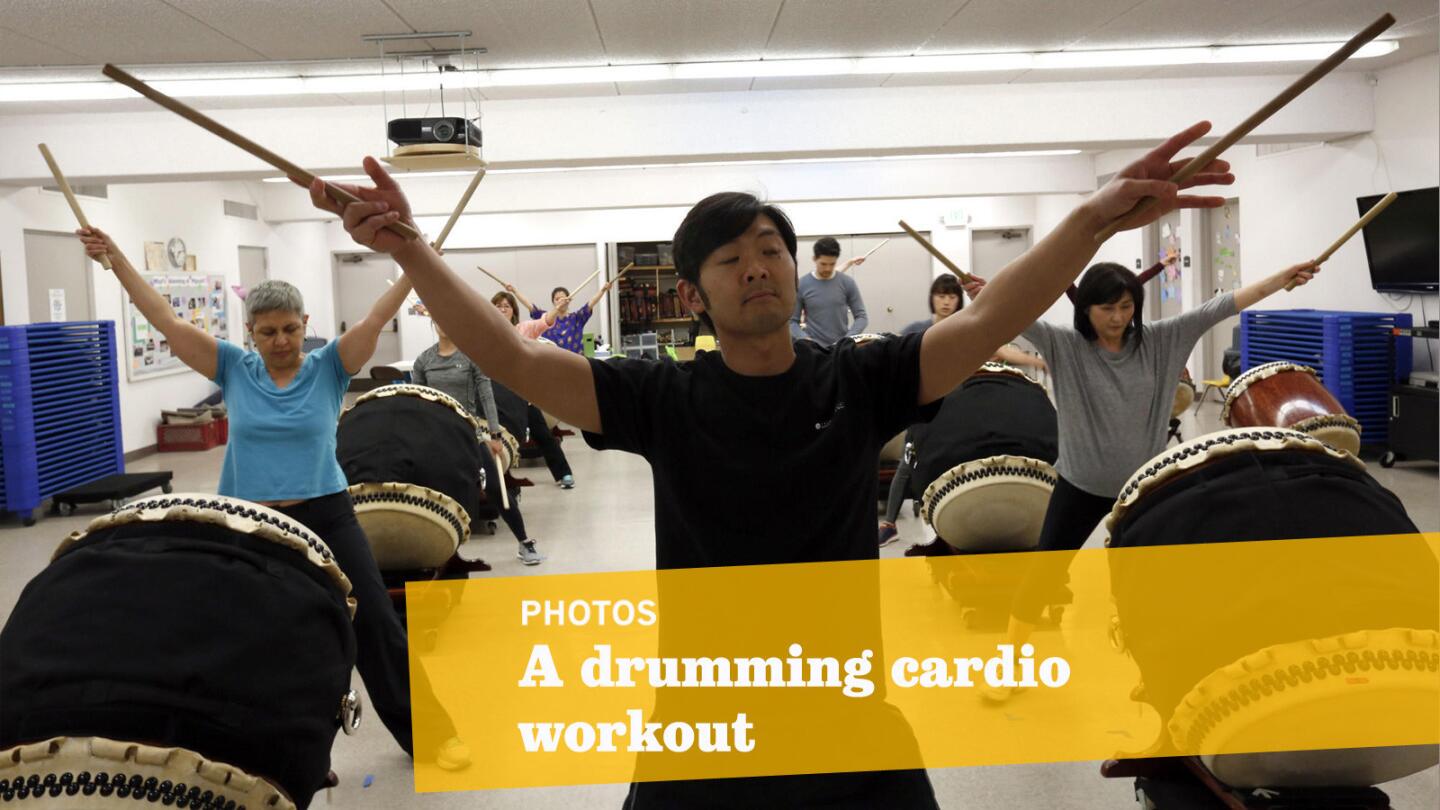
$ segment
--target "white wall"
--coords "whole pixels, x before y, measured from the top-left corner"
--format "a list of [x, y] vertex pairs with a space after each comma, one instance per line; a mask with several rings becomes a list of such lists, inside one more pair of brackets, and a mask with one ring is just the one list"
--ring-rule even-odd
[[[1430, 55], [1377, 73], [1373, 89], [1375, 117], [1374, 132], [1277, 155], [1257, 158], [1254, 146], [1237, 146], [1226, 153], [1238, 178], [1235, 186], [1217, 193], [1240, 198], [1242, 281], [1247, 284], [1320, 253], [1357, 219], [1356, 197], [1440, 184], [1440, 56]], [[1422, 296], [1384, 296], [1371, 289], [1363, 241], [1358, 235], [1332, 256], [1315, 282], [1289, 293], [1280, 293], [1258, 304], [1259, 309], [1311, 308], [1383, 312], [1409, 311], [1418, 325], [1422, 319]], [[1096, 161], [1097, 174], [1114, 171], [1137, 154], [1129, 151], [1100, 154]], [[1415, 341], [1415, 370], [1433, 369], [1424, 341]], [[1198, 282], [1199, 272], [1191, 272], [1184, 298], [1187, 308], [1199, 300], [1199, 290], [1189, 285]], [[1431, 295], [1423, 297], [1424, 312], [1431, 320], [1440, 317], [1440, 303]], [[1196, 244], [1201, 230], [1181, 222], [1187, 248]]]
[[[223, 216], [221, 199], [254, 202], [255, 190], [250, 183], [178, 183], [111, 186], [109, 200], [83, 199], [82, 204], [91, 222], [107, 230], [137, 267], [144, 267], [143, 242], [180, 237], [197, 260], [201, 273], [226, 275], [228, 285], [238, 282], [238, 245], [266, 245], [271, 227], [261, 222]], [[3, 274], [5, 322], [12, 325], [28, 322], [27, 281], [23, 234], [25, 230], [69, 232], [77, 226], [63, 196], [34, 188], [0, 191], [0, 270]], [[132, 383], [126, 379], [122, 356], [118, 370], [124, 446], [126, 453], [155, 444], [155, 429], [161, 409], [191, 406], [215, 389], [197, 373], [189, 372]], [[96, 319], [116, 321], [117, 348], [124, 353], [123, 292], [117, 280], [97, 264], [91, 264]], [[229, 294], [231, 337], [239, 341], [240, 302], [233, 293]]]

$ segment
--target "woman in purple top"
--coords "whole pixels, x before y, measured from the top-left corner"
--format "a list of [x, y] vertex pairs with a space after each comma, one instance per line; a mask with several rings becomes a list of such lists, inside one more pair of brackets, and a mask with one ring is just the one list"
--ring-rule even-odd
[[[552, 303], [557, 313], [555, 325], [541, 335], [563, 348], [577, 354], [583, 354], [583, 328], [593, 313], [593, 308], [608, 291], [614, 283], [614, 279], [604, 284], [590, 300], [578, 310], [572, 313], [568, 312], [571, 295], [566, 287], [557, 287], [552, 290]], [[530, 311], [531, 318], [537, 320], [545, 316], [546, 312], [526, 299], [513, 285], [507, 284], [505, 289], [515, 296], [520, 303]]]

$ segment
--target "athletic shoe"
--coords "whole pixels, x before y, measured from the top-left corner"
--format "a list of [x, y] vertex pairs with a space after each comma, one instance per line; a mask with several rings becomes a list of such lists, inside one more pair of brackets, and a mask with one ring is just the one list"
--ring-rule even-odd
[[559, 482], [559, 486], [563, 489], [573, 489], [575, 485], [573, 475], [565, 475]]
[[540, 554], [536, 548], [536, 541], [533, 539], [519, 541], [519, 549], [517, 553], [518, 558], [524, 565], [537, 565], [544, 561], [546, 557]]
[[883, 524], [879, 527], [878, 534], [878, 546], [883, 547], [898, 539], [898, 528], [892, 524]]

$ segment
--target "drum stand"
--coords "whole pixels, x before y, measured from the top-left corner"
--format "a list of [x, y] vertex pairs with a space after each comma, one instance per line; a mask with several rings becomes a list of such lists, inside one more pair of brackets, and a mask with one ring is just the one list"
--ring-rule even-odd
[[1184, 440], [1180, 430], [1181, 423], [1179, 418], [1171, 418], [1169, 424], [1169, 430], [1167, 438], [1167, 444], [1172, 439], [1178, 444], [1183, 444]]
[[1198, 757], [1158, 757], [1141, 759], [1110, 759], [1101, 764], [1101, 775], [1107, 778], [1134, 778], [1136, 798], [1144, 810], [1389, 810], [1391, 806], [1388, 796], [1376, 787], [1344, 787], [1266, 788], [1239, 789], [1223, 784], [1207, 769]]

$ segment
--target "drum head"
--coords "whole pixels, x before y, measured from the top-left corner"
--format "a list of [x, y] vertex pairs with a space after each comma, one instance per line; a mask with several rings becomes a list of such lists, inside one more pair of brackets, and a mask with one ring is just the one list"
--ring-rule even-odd
[[353, 619], [356, 603], [351, 594], [351, 583], [339, 567], [325, 543], [305, 526], [277, 511], [261, 505], [235, 498], [201, 493], [176, 493], [134, 501], [109, 514], [95, 518], [85, 530], [74, 532], [62, 541], [52, 556], [52, 561], [59, 558], [91, 535], [114, 527], [137, 523], [184, 522], [217, 525], [238, 533], [269, 541], [297, 552], [324, 574], [345, 597]]
[[1335, 448], [1358, 456], [1361, 443], [1361, 426], [1358, 420], [1343, 413], [1304, 420], [1291, 426], [1292, 429], [1306, 433]]
[[375, 400], [399, 396], [409, 396], [444, 405], [469, 422], [478, 429], [479, 421], [472, 414], [468, 413], [458, 401], [438, 389], [412, 384], [389, 384], [369, 391], [359, 396], [351, 407], [345, 409], [341, 416], [342, 420], [353, 410]]
[[404, 483], [368, 483], [351, 486], [348, 490], [355, 505], [356, 516], [368, 539], [378, 567], [383, 571], [401, 571], [440, 568], [453, 557], [458, 547], [469, 535], [469, 517], [463, 508], [451, 498], [435, 490]]
[[0, 752], [0, 793], [8, 803], [12, 793], [16, 799], [47, 797], [61, 799], [55, 806], [78, 810], [135, 806], [140, 802], [198, 808], [246, 807], [273, 810], [295, 810], [297, 805], [272, 784], [225, 763], [213, 761], [185, 748], [164, 748], [97, 737], [57, 737]]
[[[1440, 714], [1440, 692], [1435, 685], [1436, 667], [1440, 665], [1440, 635], [1431, 630], [1387, 629], [1277, 645], [1261, 650], [1208, 675], [1182, 699], [1168, 725], [1173, 740], [1193, 751], [1267, 751], [1272, 753], [1210, 754], [1202, 759], [1215, 776], [1232, 787], [1370, 786], [1407, 776], [1435, 765], [1440, 759], [1438, 746], [1400, 746], [1343, 750], [1275, 751], [1286, 738], [1282, 730], [1297, 725], [1347, 723], [1356, 718], [1383, 716], [1402, 710]], [[1351, 677], [1358, 664], [1364, 678]]]
[[942, 540], [958, 551], [967, 552], [1021, 551], [1033, 548], [1038, 541], [1048, 502], [1057, 476], [1050, 465], [1038, 460], [1019, 456], [994, 456], [958, 465], [937, 479], [926, 489], [922, 499], [922, 516]]

